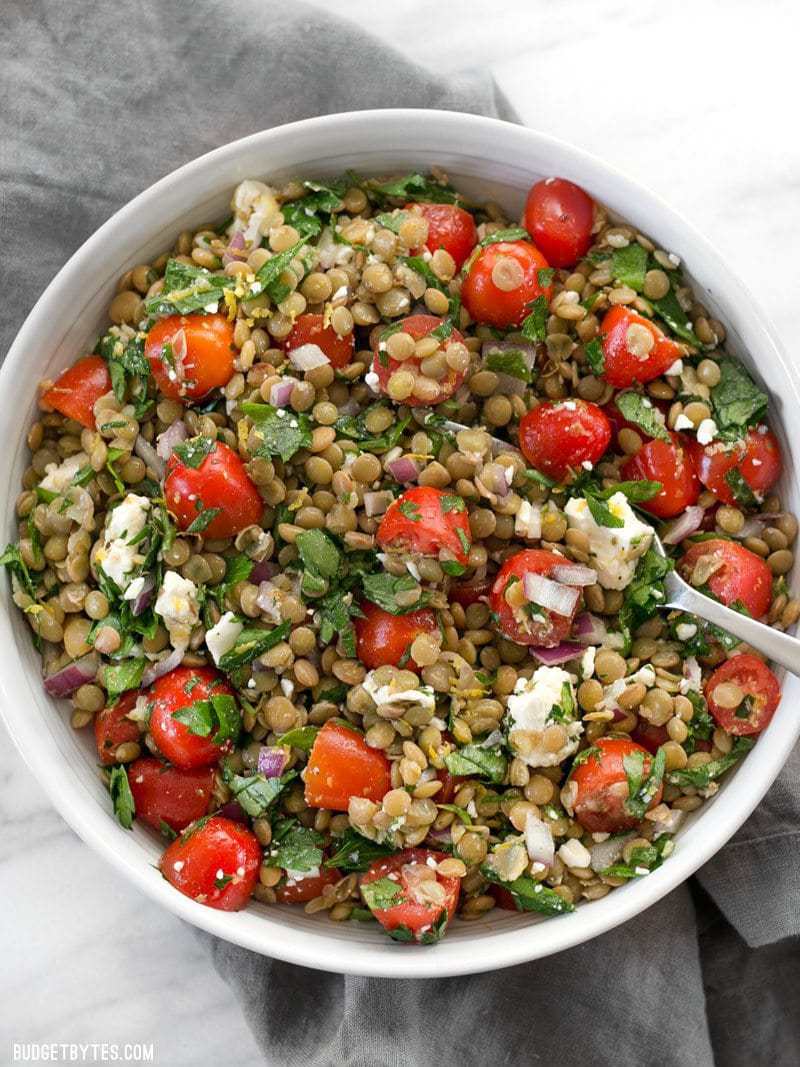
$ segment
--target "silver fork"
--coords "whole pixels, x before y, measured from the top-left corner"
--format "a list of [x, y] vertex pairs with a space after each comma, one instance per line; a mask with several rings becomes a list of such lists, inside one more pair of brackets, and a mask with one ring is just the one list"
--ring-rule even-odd
[[[705, 595], [690, 585], [673, 570], [667, 576], [665, 582], [666, 599], [662, 607], [684, 611], [721, 628], [748, 644], [756, 650], [793, 673], [800, 676], [800, 639], [777, 630], [770, 626], [740, 613]], [[493, 456], [511, 452], [521, 454], [515, 446], [490, 435]], [[464, 424], [447, 420], [438, 425], [452, 434], [469, 428]], [[413, 416], [421, 426], [425, 428], [425, 417], [430, 414], [429, 409], [413, 409]], [[652, 545], [661, 556], [666, 556], [665, 548], [656, 534]]]

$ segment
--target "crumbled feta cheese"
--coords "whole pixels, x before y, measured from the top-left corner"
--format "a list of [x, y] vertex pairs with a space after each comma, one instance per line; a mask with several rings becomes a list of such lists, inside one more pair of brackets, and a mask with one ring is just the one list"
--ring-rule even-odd
[[712, 418], [708, 418], [701, 421], [697, 429], [697, 441], [702, 445], [707, 445], [716, 437], [718, 430], [716, 422]]
[[591, 678], [594, 672], [596, 654], [597, 650], [595, 646], [589, 646], [582, 655], [581, 662], [581, 674], [583, 680]]
[[141, 576], [131, 581], [122, 598], [129, 601], [134, 601], [140, 594], [143, 591], [145, 583], [145, 576]]
[[291, 885], [307, 879], [319, 877], [321, 868], [317, 867], [306, 871], [301, 871], [285, 868], [287, 879], [287, 884]]
[[154, 608], [155, 612], [162, 617], [169, 634], [172, 645], [176, 648], [185, 648], [188, 644], [192, 628], [199, 622], [199, 607], [197, 599], [197, 586], [190, 580], [184, 578], [175, 571], [167, 571]]
[[682, 359], [677, 359], [664, 373], [668, 376], [676, 376], [681, 374], [683, 370], [683, 363]]
[[129, 493], [108, 515], [103, 543], [95, 554], [95, 562], [123, 593], [127, 588], [131, 572], [144, 561], [144, 556], [137, 551], [141, 546], [141, 542], [136, 545], [130, 543], [142, 533], [146, 524], [151, 503], [148, 498]]
[[590, 853], [578, 839], [573, 838], [569, 840], [558, 849], [558, 856], [567, 867], [583, 869], [590, 867], [591, 857]]
[[364, 380], [369, 389], [374, 393], [378, 393], [380, 380], [378, 374], [373, 371], [369, 371], [365, 376]]
[[407, 704], [430, 709], [435, 709], [435, 696], [433, 690], [430, 686], [422, 685], [419, 689], [405, 690], [396, 690], [392, 684], [379, 685], [375, 678], [375, 671], [370, 671], [362, 683], [363, 687], [378, 707], [390, 705]]
[[[574, 709], [574, 697], [572, 676], [561, 668], [543, 666], [538, 668], [530, 679], [520, 678], [507, 702], [507, 718], [510, 746], [525, 763], [533, 767], [555, 766], [574, 753], [577, 749], [583, 729], [581, 721], [569, 721], [571, 710], [564, 708], [564, 687], [568, 686], [569, 698]], [[556, 720], [567, 730], [568, 739], [561, 749], [552, 753], [543, 747], [542, 732], [556, 721], [550, 718], [552, 710], [557, 704], [565, 714]]]
[[243, 629], [243, 623], [237, 620], [233, 612], [227, 611], [212, 628], [206, 631], [205, 638], [206, 646], [217, 666], [221, 658], [235, 646], [237, 640]]
[[694, 425], [690, 419], [681, 412], [677, 417], [674, 424], [674, 428], [676, 431], [693, 429]]
[[295, 687], [294, 683], [289, 678], [280, 678], [280, 687], [285, 697], [290, 699], [294, 693]]
[[697, 627], [695, 624], [685, 623], [679, 623], [676, 627], [676, 635], [679, 641], [688, 641], [696, 635], [697, 631]]
[[571, 528], [580, 530], [586, 534], [589, 540], [590, 565], [597, 571], [600, 585], [607, 589], [621, 590], [627, 586], [633, 578], [638, 560], [649, 549], [654, 533], [653, 528], [638, 518], [622, 492], [616, 492], [607, 502], [608, 510], [625, 524], [620, 528], [607, 527], [597, 524], [584, 497], [575, 497], [568, 502], [564, 510]]
[[593, 464], [590, 460], [585, 460], [581, 462], [581, 467], [585, 470], [590, 472], [593, 468]]
[[82, 451], [65, 459], [60, 464], [50, 463], [45, 468], [45, 477], [39, 482], [39, 488], [49, 492], [61, 495], [72, 483], [75, 476], [80, 469], [89, 463], [89, 456]]
[[530, 539], [540, 539], [542, 532], [542, 511], [540, 506], [522, 499], [515, 517], [515, 535]]

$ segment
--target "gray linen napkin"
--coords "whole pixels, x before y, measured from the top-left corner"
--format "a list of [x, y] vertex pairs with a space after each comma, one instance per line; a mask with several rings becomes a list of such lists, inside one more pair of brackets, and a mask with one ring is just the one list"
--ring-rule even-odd
[[[800, 997], [798, 828], [800, 824], [800, 756], [796, 752], [766, 799], [733, 841], [697, 877], [624, 927], [558, 956], [495, 973], [429, 982], [349, 978], [306, 970], [261, 957], [203, 935], [218, 970], [236, 991], [269, 1065], [409, 1065], [552, 1062], [586, 1065], [796, 1065], [800, 1060]], [[244, 0], [167, 4], [149, 0], [65, 4], [55, 0], [16, 0], [3, 6], [4, 37], [0, 45], [0, 174], [6, 275], [0, 307], [0, 353], [4, 353], [31, 305], [60, 265], [110, 214], [157, 178], [213, 147], [263, 128], [309, 116], [364, 107], [415, 106], [476, 112], [511, 119], [515, 117], [484, 72], [440, 79], [410, 63], [353, 26], [310, 7]]]

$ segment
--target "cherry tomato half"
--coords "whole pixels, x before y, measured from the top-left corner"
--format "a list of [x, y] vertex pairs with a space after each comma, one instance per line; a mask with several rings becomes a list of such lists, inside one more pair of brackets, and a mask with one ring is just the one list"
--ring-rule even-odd
[[136, 691], [130, 691], [123, 694], [114, 706], [107, 707], [97, 714], [94, 721], [95, 740], [99, 759], [105, 765], [109, 766], [117, 762], [115, 752], [118, 746], [125, 743], [140, 741], [140, 731], [137, 723], [126, 716], [133, 709], [140, 694]]
[[111, 390], [111, 380], [107, 365], [103, 359], [98, 356], [85, 356], [63, 372], [43, 395], [42, 400], [49, 407], [91, 429], [97, 428], [93, 409], [96, 401]]
[[685, 447], [686, 441], [675, 433], [671, 433], [669, 442], [658, 439], [649, 440], [632, 456], [621, 467], [621, 477], [625, 480], [648, 480], [661, 482], [662, 488], [654, 497], [640, 504], [643, 509], [660, 518], [669, 518], [677, 515], [696, 502], [700, 493], [700, 487], [690, 451]]
[[240, 910], [248, 903], [257, 881], [262, 858], [262, 849], [253, 833], [237, 822], [218, 816], [200, 820], [191, 825], [167, 847], [160, 860], [159, 867], [164, 878], [182, 893], [199, 903], [224, 911]]
[[[375, 861], [361, 879], [362, 888], [384, 878], [396, 883], [398, 902], [387, 908], [371, 908], [374, 916], [387, 931], [395, 931], [402, 926], [408, 933], [407, 939], [417, 942], [424, 941], [429, 934], [431, 940], [437, 940], [441, 933], [431, 929], [445, 918], [447, 923], [452, 919], [457, 906], [461, 886], [459, 878], [440, 876], [430, 863], [438, 863], [447, 858], [447, 854], [419, 848], [411, 848], [392, 856]], [[442, 903], [433, 903], [425, 891], [425, 881], [436, 881], [443, 889]]]
[[[464, 382], [466, 370], [458, 370], [448, 365], [444, 376], [438, 380], [422, 373], [422, 358], [415, 355], [402, 361], [395, 360], [389, 356], [379, 332], [375, 345], [372, 372], [377, 375], [379, 387], [383, 393], [390, 396], [389, 383], [396, 373], [411, 374], [414, 378], [414, 383], [408, 383], [411, 391], [400, 399], [413, 406], [432, 406], [449, 399]], [[418, 341], [442, 326], [444, 320], [432, 315], [417, 314], [409, 316], [401, 322], [401, 331]], [[448, 337], [442, 340], [441, 347], [446, 359], [448, 345], [463, 342], [463, 337], [455, 328]]]
[[493, 579], [487, 576], [479, 579], [474, 578], [467, 581], [452, 584], [448, 591], [448, 599], [452, 602], [459, 604], [464, 608], [468, 607], [472, 604], [482, 601], [486, 602], [493, 584]]
[[605, 452], [611, 440], [611, 427], [606, 414], [596, 404], [582, 400], [574, 400], [542, 402], [524, 415], [519, 425], [519, 443], [523, 454], [535, 469], [561, 482], [573, 471], [579, 470], [584, 463], [595, 464]]
[[563, 178], [548, 178], [535, 183], [529, 191], [524, 212], [524, 224], [532, 239], [554, 267], [562, 268], [571, 266], [584, 256], [590, 246], [594, 214], [593, 201], [581, 187]]
[[349, 726], [330, 720], [319, 730], [310, 753], [305, 773], [305, 800], [309, 806], [347, 812], [350, 797], [363, 797], [378, 803], [391, 787], [390, 765], [383, 753], [368, 746], [362, 734]]
[[212, 735], [202, 736], [191, 732], [186, 724], [174, 718], [174, 714], [199, 701], [208, 700], [211, 696], [224, 695], [234, 696], [234, 691], [220, 673], [209, 667], [178, 667], [155, 681], [147, 694], [153, 708], [150, 715], [149, 731], [160, 753], [178, 768], [188, 770], [214, 765], [232, 747], [230, 743], [215, 744]]
[[200, 399], [214, 389], [227, 385], [234, 373], [233, 325], [225, 316], [218, 314], [173, 315], [160, 320], [149, 330], [145, 344], [145, 353], [160, 392], [171, 399]]
[[[641, 777], [642, 781], [650, 772], [651, 758], [646, 749], [628, 739], [618, 738], [601, 738], [593, 743], [590, 755], [571, 770], [569, 780], [576, 789], [574, 804], [575, 818], [587, 831], [613, 833], [634, 828], [641, 820], [627, 811], [626, 802], [630, 796], [630, 786], [624, 761], [633, 754], [640, 753], [643, 759]], [[661, 785], [648, 806], [648, 811], [660, 802], [662, 790]]]
[[757, 619], [765, 615], [770, 606], [772, 591], [772, 573], [764, 560], [742, 545], [728, 540], [714, 538], [693, 544], [685, 552], [679, 564], [680, 573], [691, 583], [698, 561], [704, 560], [709, 556], [719, 565], [710, 574], [705, 583], [713, 596], [725, 605], [742, 604], [751, 616]]
[[428, 224], [428, 236], [424, 246], [432, 253], [442, 248], [450, 254], [455, 262], [458, 271], [477, 243], [478, 239], [476, 226], [472, 215], [467, 211], [455, 205], [434, 203], [406, 204], [404, 211], [413, 211], [417, 209]]
[[353, 331], [341, 336], [330, 326], [323, 326], [323, 315], [307, 313], [299, 316], [284, 344], [286, 351], [290, 352], [304, 345], [313, 344], [320, 348], [327, 357], [334, 368], [342, 368], [351, 362], [355, 348], [355, 339]]
[[135, 805], [136, 818], [148, 824], [157, 830], [161, 830], [163, 822], [176, 831], [181, 831], [208, 812], [214, 780], [214, 771], [211, 767], [195, 770], [180, 770], [154, 758], [141, 758], [128, 765], [128, 778]]
[[[490, 607], [496, 617], [499, 630], [510, 640], [519, 644], [541, 647], [554, 647], [567, 637], [571, 629], [572, 621], [580, 606], [579, 598], [570, 616], [561, 615], [534, 605], [529, 605], [520, 588], [518, 596], [520, 602], [511, 604], [507, 598], [508, 585], [523, 585], [525, 574], [534, 573], [548, 577], [555, 566], [564, 566], [564, 557], [543, 549], [527, 549], [513, 555], [504, 562], [495, 580], [490, 596]], [[531, 608], [535, 608], [535, 614], [531, 614]]]
[[275, 888], [276, 902], [285, 904], [304, 903], [321, 895], [323, 888], [327, 885], [336, 884], [342, 877], [342, 873], [333, 868], [321, 867], [319, 875], [296, 879], [285, 879]]
[[[768, 726], [780, 701], [781, 694], [780, 683], [772, 670], [755, 655], [743, 653], [728, 660], [715, 670], [705, 684], [705, 693], [709, 710], [716, 721], [729, 733], [736, 735], [744, 735], [760, 733]], [[737, 687], [745, 696], [738, 706], [731, 707], [733, 687]]]
[[[178, 453], [174, 451], [168, 461], [164, 490], [168, 508], [174, 515], [180, 530], [187, 531], [195, 524], [194, 532], [201, 532], [204, 538], [212, 539], [229, 538], [249, 526], [259, 524], [264, 508], [264, 503], [255, 485], [250, 479], [240, 458], [229, 446], [220, 441], [215, 441], [211, 450], [196, 467], [183, 462]], [[216, 513], [207, 525], [203, 525], [202, 513], [216, 509]]]
[[529, 312], [531, 302], [543, 295], [549, 304], [553, 286], [541, 284], [539, 271], [549, 269], [548, 261], [534, 245], [527, 241], [496, 242], [482, 249], [473, 261], [462, 286], [461, 295], [464, 306], [475, 321], [503, 328], [520, 325]]
[[[681, 356], [681, 351], [676, 343], [668, 338], [649, 320], [625, 307], [619, 305], [609, 309], [600, 326], [604, 361], [603, 379], [616, 388], [624, 388], [637, 383], [646, 383], [665, 373]], [[651, 335], [652, 343], [649, 350], [641, 342], [647, 332]]]
[[461, 567], [466, 565], [471, 544], [471, 536], [466, 507], [462, 498], [432, 487], [417, 486], [407, 490], [389, 506], [378, 528], [376, 539], [381, 548], [418, 554], [438, 558], [441, 562], [454, 561]]
[[[370, 670], [385, 665], [399, 666], [401, 660], [409, 654], [410, 647], [417, 635], [439, 631], [436, 615], [432, 610], [424, 609], [401, 615], [393, 615], [369, 601], [362, 601], [359, 607], [364, 617], [354, 619], [358, 659]], [[417, 670], [417, 665], [409, 657], [403, 666], [410, 670]]]
[[749, 430], [743, 439], [731, 445], [715, 442], [704, 447], [694, 440], [690, 446], [700, 481], [723, 502], [730, 505], [737, 505], [736, 494], [729, 480], [732, 471], [738, 471], [747, 486], [761, 500], [779, 478], [782, 470], [782, 459], [779, 444], [774, 434], [764, 426]]

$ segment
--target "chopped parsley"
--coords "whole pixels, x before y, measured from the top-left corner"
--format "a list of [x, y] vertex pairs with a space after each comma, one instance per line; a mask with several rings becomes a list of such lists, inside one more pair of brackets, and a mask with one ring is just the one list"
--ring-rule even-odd
[[390, 843], [378, 843], [364, 837], [352, 828], [348, 828], [341, 838], [337, 839], [337, 849], [324, 863], [325, 867], [338, 869], [343, 872], [355, 872], [366, 871], [374, 861], [392, 854], [395, 850]]
[[476, 776], [497, 784], [502, 783], [505, 777], [507, 766], [507, 759], [498, 748], [485, 748], [474, 744], [470, 744], [446, 754], [444, 760], [447, 770], [452, 774], [458, 776]]
[[624, 802], [625, 811], [641, 821], [655, 798], [663, 781], [666, 755], [663, 748], [659, 748], [652, 760], [648, 774], [644, 772], [645, 753], [640, 750], [632, 751], [622, 758], [628, 785], [628, 796]]
[[203, 436], [196, 436], [178, 444], [174, 447], [173, 451], [185, 466], [195, 469], [199, 468], [205, 459], [216, 448], [216, 440]]
[[510, 882], [500, 879], [489, 864], [484, 864], [481, 868], [481, 873], [487, 880], [504, 888], [510, 893], [518, 909], [552, 916], [572, 912], [576, 907], [552, 889], [526, 875], [521, 876]]
[[720, 381], [712, 389], [710, 395], [714, 418], [718, 428], [723, 433], [729, 431], [736, 432], [736, 436], [740, 436], [746, 428], [761, 420], [766, 412], [768, 401], [768, 395], [758, 388], [750, 376], [740, 364], [732, 359], [727, 358], [719, 361]]
[[305, 873], [319, 869], [323, 858], [322, 844], [323, 836], [312, 828], [300, 825], [295, 818], [280, 819], [273, 828], [272, 845], [266, 849], [263, 866], [280, 868]]
[[734, 741], [730, 752], [719, 758], [693, 768], [672, 771], [667, 774], [667, 781], [671, 784], [683, 787], [689, 786], [699, 789], [707, 788], [710, 783], [717, 780], [750, 750], [755, 742], [752, 737], [739, 736]]
[[649, 437], [669, 442], [671, 440], [660, 411], [653, 404], [647, 397], [633, 391], [626, 391], [617, 395], [615, 403], [620, 413], [626, 420], [635, 424], [644, 430]]
[[398, 605], [397, 600], [397, 594], [408, 592], [418, 587], [417, 581], [410, 575], [395, 576], [385, 572], [380, 572], [373, 574], [365, 575], [362, 580], [362, 588], [366, 598], [391, 614], [399, 616], [418, 610], [428, 604], [431, 598], [431, 594], [425, 591], [420, 591], [419, 598], [410, 605]]
[[529, 313], [522, 322], [520, 329], [523, 337], [527, 340], [535, 342], [543, 342], [546, 337], [546, 327], [548, 312], [548, 303], [545, 297], [540, 295], [528, 305], [530, 309]]
[[614, 248], [611, 257], [611, 275], [618, 284], [627, 286], [638, 292], [643, 291], [648, 259], [648, 253], [642, 246], [634, 242], [622, 248]]
[[221, 657], [219, 663], [220, 668], [226, 673], [251, 662], [258, 657], [284, 640], [290, 633], [292, 626], [291, 620], [287, 620], [270, 630], [253, 626], [244, 628], [238, 637], [234, 646]]
[[135, 804], [125, 766], [119, 765], [111, 769], [109, 777], [109, 787], [114, 813], [120, 825], [127, 829], [131, 829], [135, 813]]
[[489, 348], [483, 363], [486, 369], [493, 372], [510, 376], [529, 384], [533, 379], [533, 374], [526, 361], [524, 352], [520, 349], [508, 348], [502, 349], [498, 348], [494, 349]]
[[306, 414], [287, 412], [267, 404], [246, 402], [241, 405], [242, 412], [252, 420], [257, 442], [254, 455], [267, 457], [277, 455], [286, 463], [301, 449], [309, 447], [312, 440], [310, 419]]

